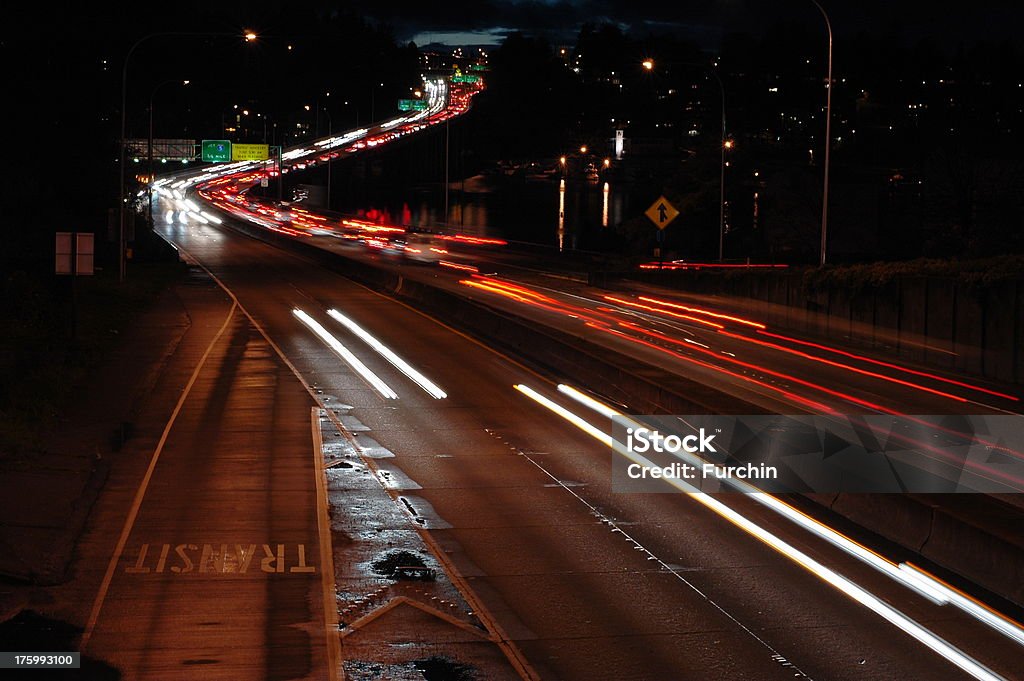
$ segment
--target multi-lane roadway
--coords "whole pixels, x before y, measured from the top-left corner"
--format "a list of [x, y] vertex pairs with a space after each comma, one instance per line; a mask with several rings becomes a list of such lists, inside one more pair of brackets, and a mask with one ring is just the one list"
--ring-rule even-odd
[[[403, 303], [373, 291], [312, 260], [242, 234], [232, 226], [259, 226], [418, 279], [661, 367], [665, 373], [705, 384], [765, 411], [945, 413], [956, 410], [1014, 414], [1018, 397], [995, 386], [897, 365], [802, 341], [752, 319], [640, 292], [609, 294], [514, 267], [487, 251], [498, 244], [439, 237], [432, 243], [443, 263], [414, 267], [387, 249], [387, 226], [350, 225], [309, 212], [295, 224], [295, 214], [243, 198], [236, 188], [251, 185], [264, 169], [238, 168], [181, 184], [163, 183], [157, 205], [158, 232], [217, 280], [332, 417], [366, 471], [385, 491], [375, 532], [403, 533], [412, 526], [458, 595], [449, 605], [452, 618], [481, 628], [506, 660], [491, 671], [528, 678], [935, 679], [1016, 677], [1024, 641], [1019, 626], [915, 571], [768, 496], [684, 494], [667, 485], [663, 494], [617, 494], [611, 488], [612, 453], [604, 438], [611, 410], [628, 411], [631, 405], [607, 400], [602, 385], [567, 386]], [[354, 607], [388, 592], [336, 544], [335, 586], [342, 629], [367, 612]], [[308, 427], [309, 408], [281, 406], [272, 418]], [[293, 522], [316, 537], [323, 519], [306, 507]], [[346, 514], [345, 493], [334, 490], [333, 524]], [[378, 128], [336, 144], [347, 148], [382, 133]], [[211, 405], [231, 397], [214, 393]], [[350, 516], [361, 509], [354, 494]]]

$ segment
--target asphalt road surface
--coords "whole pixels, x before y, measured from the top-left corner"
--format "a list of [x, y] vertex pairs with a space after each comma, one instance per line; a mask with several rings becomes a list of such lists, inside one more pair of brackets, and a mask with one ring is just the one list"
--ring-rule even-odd
[[[687, 495], [677, 493], [630, 495], [611, 492], [611, 451], [597, 440], [512, 387], [522, 383], [564, 407], [582, 411], [546, 379], [434, 320], [299, 257], [219, 226], [160, 225], [165, 236], [217, 277], [287, 357], [306, 383], [365, 426], [363, 433], [395, 456], [388, 463], [403, 474], [406, 499], [476, 601], [528, 663], [524, 675], [566, 679], [947, 679], [972, 678], [932, 648], [840, 590], [821, 575]], [[300, 390], [271, 404], [255, 404], [218, 374], [193, 415], [207, 420], [211, 436], [234, 422], [238, 438], [254, 438], [246, 428], [270, 423], [296, 435], [294, 458], [281, 459], [273, 442], [266, 461], [254, 453], [246, 476], [202, 454], [208, 443], [182, 454], [175, 472], [157, 480], [127, 545], [157, 551], [178, 537], [163, 525], [162, 503], [183, 505], [200, 562], [203, 544], [284, 543], [287, 565], [295, 565], [299, 543], [317, 556], [315, 474], [297, 433], [309, 433], [308, 397]], [[950, 607], [937, 606], [739, 494], [719, 498], [727, 507], [863, 590], [1008, 679], [1019, 673], [1020, 647]], [[109, 607], [132, 586], [127, 575], [117, 574], [90, 646], [132, 647], [132, 656], [157, 659], [163, 616], [172, 624], [192, 607], [178, 600], [181, 576], [168, 574], [132, 596], [133, 607]], [[315, 574], [261, 574], [236, 586], [262, 590], [264, 597], [240, 622], [240, 636], [269, 640], [282, 607], [302, 607], [315, 600]], [[385, 344], [448, 395], [438, 400], [326, 312], [334, 308]], [[299, 309], [321, 325], [397, 396], [387, 398], [294, 314]], [[218, 489], [251, 486], [252, 498], [228, 511], [203, 505]], [[266, 678], [284, 678], [269, 658], [291, 655], [288, 645], [264, 646]], [[257, 334], [232, 341], [238, 361], [249, 358], [251, 340], [268, 353]], [[201, 644], [201, 627], [175, 640], [184, 647]], [[325, 665], [327, 656], [319, 646], [308, 663]], [[293, 500], [276, 513], [277, 494]], [[581, 386], [599, 395], [601, 386]], [[218, 370], [235, 371], [227, 361]]]

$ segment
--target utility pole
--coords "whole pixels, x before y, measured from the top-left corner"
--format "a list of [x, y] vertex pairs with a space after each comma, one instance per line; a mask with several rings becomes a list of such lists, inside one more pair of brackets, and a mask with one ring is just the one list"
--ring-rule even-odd
[[816, 0], [811, 0], [818, 9], [824, 18], [828, 34], [828, 54], [826, 116], [825, 145], [823, 192], [823, 200], [821, 226], [820, 265], [825, 265], [827, 260], [827, 240], [828, 218], [829, 186], [830, 157], [831, 139], [831, 106], [833, 79], [833, 35], [830, 20], [822, 5]]
[[[131, 57], [142, 43], [155, 37], [168, 36], [219, 36], [238, 35], [234, 33], [214, 32], [197, 32], [159, 31], [142, 36], [132, 44], [125, 55], [122, 67], [120, 99], [121, 104], [120, 111], [119, 162], [118, 168], [119, 182], [118, 205], [118, 238], [119, 282], [124, 282], [126, 275], [126, 207], [127, 200], [125, 171], [126, 159], [127, 94], [128, 67]], [[257, 41], [257, 34], [247, 30], [242, 37], [247, 42]]]
[[449, 216], [449, 119], [445, 120], [445, 159], [444, 190], [444, 223], [447, 227]]
[[278, 189], [278, 203], [280, 204], [283, 200], [283, 177], [282, 154], [282, 147], [280, 144], [277, 149]]

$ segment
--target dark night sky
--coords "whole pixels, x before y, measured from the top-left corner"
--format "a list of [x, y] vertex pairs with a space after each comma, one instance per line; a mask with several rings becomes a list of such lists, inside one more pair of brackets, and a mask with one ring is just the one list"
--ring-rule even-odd
[[[786, 35], [777, 29], [793, 28], [826, 43], [821, 17], [811, 0], [580, 0], [311, 0], [224, 2], [181, 0], [175, 3], [137, 3], [129, 8], [116, 4], [55, 1], [10, 3], [4, 9], [4, 31], [0, 32], [0, 54], [7, 78], [10, 155], [20, 161], [5, 168], [5, 186], [16, 195], [39, 192], [54, 158], [63, 158], [62, 172], [90, 177], [96, 186], [81, 189], [100, 208], [107, 206], [116, 186], [111, 166], [119, 116], [120, 69], [129, 46], [143, 35], [161, 31], [222, 32], [236, 37], [247, 27], [262, 35], [257, 45], [214, 39], [147, 42], [132, 59], [128, 100], [129, 137], [144, 129], [147, 93], [161, 80], [188, 77], [199, 83], [228, 83], [234, 90], [164, 91], [162, 111], [172, 110], [166, 102], [208, 102], [213, 111], [247, 99], [262, 109], [280, 101], [303, 102], [333, 76], [346, 79], [377, 76], [366, 64], [380, 64], [379, 52], [352, 53], [354, 41], [340, 29], [359, 23], [359, 16], [387, 27], [399, 41], [497, 44], [511, 30], [540, 33], [555, 45], [573, 45], [583, 23], [613, 22], [632, 37], [642, 39], [649, 34], [672, 34], [715, 52], [725, 33]], [[994, 0], [952, 3], [916, 0], [821, 0], [831, 15], [839, 42], [838, 74], [850, 73], [860, 64], [876, 64], [867, 53], [854, 64], [843, 50], [843, 40], [863, 32], [910, 48], [924, 38], [951, 54], [980, 42], [1016, 41], [1024, 19], [1024, 1]], [[196, 131], [220, 127], [204, 119], [193, 124]], [[374, 33], [377, 47], [391, 38], [354, 27], [355, 33]], [[69, 201], [64, 223], [79, 218]], [[105, 172], [95, 172], [97, 159], [103, 159]], [[236, 90], [252, 97], [236, 99]], [[294, 41], [294, 54], [284, 51]], [[36, 174], [22, 171], [36, 166]]]
[[[408, 39], [412, 37], [442, 39], [444, 32], [488, 32], [499, 37], [507, 30], [545, 31], [556, 42], [571, 42], [583, 22], [609, 21], [619, 24], [622, 29], [643, 35], [649, 32], [672, 32], [713, 50], [724, 32], [753, 32], [778, 23], [821, 23], [820, 17], [810, 0], [698, 0], [686, 2], [638, 2], [634, 0], [458, 0], [436, 4], [405, 0], [386, 3], [362, 0], [350, 4], [367, 15], [392, 24], [398, 38]], [[960, 42], [1015, 37], [1024, 18], [1024, 8], [1019, 2], [1005, 1], [962, 3], [877, 0], [864, 0], [841, 2], [823, 0], [838, 35], [863, 31], [889, 34], [911, 42], [928, 35], [953, 48]]]
[[[144, 3], [125, 13], [117, 4], [61, 3], [27, 3], [5, 10], [11, 25], [20, 29], [0, 41], [18, 40], [18, 34], [45, 43], [73, 33], [95, 36], [95, 41], [116, 40], [122, 34], [145, 33], [165, 24], [179, 30], [202, 30], [212, 22], [221, 30], [232, 22], [269, 32], [298, 32], [305, 18], [347, 10], [390, 25], [399, 40], [417, 39], [421, 44], [434, 40], [444, 41], [446, 34], [466, 32], [468, 42], [496, 42], [510, 29], [544, 33], [555, 43], [571, 43], [582, 23], [608, 21], [642, 36], [650, 32], [673, 32], [708, 49], [716, 48], [723, 32], [752, 32], [788, 22], [820, 26], [821, 20], [811, 0], [696, 0], [669, 2], [626, 0], [445, 0], [436, 3], [419, 0], [351, 0], [344, 2], [325, 0], [295, 0], [285, 3], [256, 0], [243, 3], [212, 3], [187, 0], [169, 5]], [[954, 49], [959, 42], [1015, 38], [1024, 20], [1024, 3], [1007, 0], [987, 0], [954, 3], [917, 0], [822, 0], [839, 35], [867, 31], [913, 42], [927, 35]]]

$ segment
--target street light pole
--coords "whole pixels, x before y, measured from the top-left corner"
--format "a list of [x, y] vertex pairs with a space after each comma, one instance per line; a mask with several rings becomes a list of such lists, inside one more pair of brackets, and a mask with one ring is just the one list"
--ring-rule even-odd
[[822, 5], [816, 0], [811, 0], [818, 9], [824, 18], [828, 34], [828, 52], [826, 116], [823, 199], [821, 226], [820, 265], [824, 265], [827, 260], [828, 195], [829, 189], [830, 154], [831, 142], [831, 106], [833, 78], [833, 35], [830, 20]]
[[126, 262], [125, 205], [126, 201], [125, 190], [126, 137], [126, 91], [128, 64], [132, 55], [142, 42], [162, 34], [163, 33], [151, 33], [137, 40], [130, 48], [125, 57], [122, 70], [121, 97], [121, 117], [119, 143], [120, 150], [119, 157], [119, 215], [118, 240], [119, 282], [124, 282], [126, 274]]
[[[378, 86], [375, 82], [375, 84], [371, 85], [370, 95], [371, 93], [370, 112], [370, 116], [369, 120], [367, 124], [372, 125], [374, 120], [375, 114], [375, 93]], [[380, 81], [379, 86], [383, 88], [384, 83]]]
[[448, 226], [449, 214], [449, 119], [445, 119], [445, 171], [444, 180], [445, 184], [444, 191], [444, 223], [446, 227]]
[[[720, 211], [718, 257], [719, 262], [723, 262], [724, 256], [725, 200], [725, 186], [726, 150], [731, 147], [731, 143], [727, 145], [726, 132], [726, 104], [724, 84], [721, 78], [715, 69], [709, 67], [705, 64], [688, 62], [683, 65], [704, 68], [713, 76], [720, 88], [721, 106], [720, 166]], [[647, 59], [642, 62], [643, 68], [649, 72], [654, 69], [654, 60]]]
[[282, 144], [277, 146], [277, 160], [278, 180], [277, 187], [278, 193], [278, 203], [283, 202], [283, 175], [282, 154], [284, 141], [282, 139]]
[[[327, 186], [326, 199], [327, 209], [330, 210], [331, 184], [331, 173], [332, 161], [329, 150], [328, 154], [327, 169]], [[328, 138], [333, 134], [333, 128], [332, 117], [325, 106], [323, 110], [328, 119]]]
[[[169, 79], [160, 83], [152, 90], [149, 105], [149, 123], [147, 153], [147, 161], [149, 180], [147, 184], [148, 196], [148, 208], [149, 228], [153, 229], [152, 201], [153, 203], [152, 187], [154, 175], [153, 155], [154, 135], [154, 107], [155, 97], [158, 91], [165, 85], [172, 82], [176, 82], [179, 79]], [[182, 80], [183, 85], [188, 85], [190, 80]]]
[[721, 263], [724, 258], [724, 238], [725, 216], [725, 172], [726, 134], [726, 109], [724, 85], [720, 77], [715, 70], [709, 70], [719, 84], [721, 97], [721, 128], [720, 151], [721, 156], [720, 165], [720, 222], [718, 252], [718, 259]]
[[[127, 76], [130, 59], [138, 47], [144, 42], [152, 38], [162, 36], [203, 36], [236, 35], [235, 33], [213, 32], [169, 32], [164, 31], [150, 33], [140, 38], [133, 43], [125, 55], [122, 70], [121, 93], [121, 115], [119, 145], [119, 165], [118, 169], [119, 179], [119, 219], [118, 238], [119, 282], [124, 282], [126, 274], [126, 257], [125, 209], [127, 197], [125, 195], [126, 131]], [[244, 35], [244, 41], [249, 42], [255, 41], [257, 37], [254, 33], [247, 31]]]

